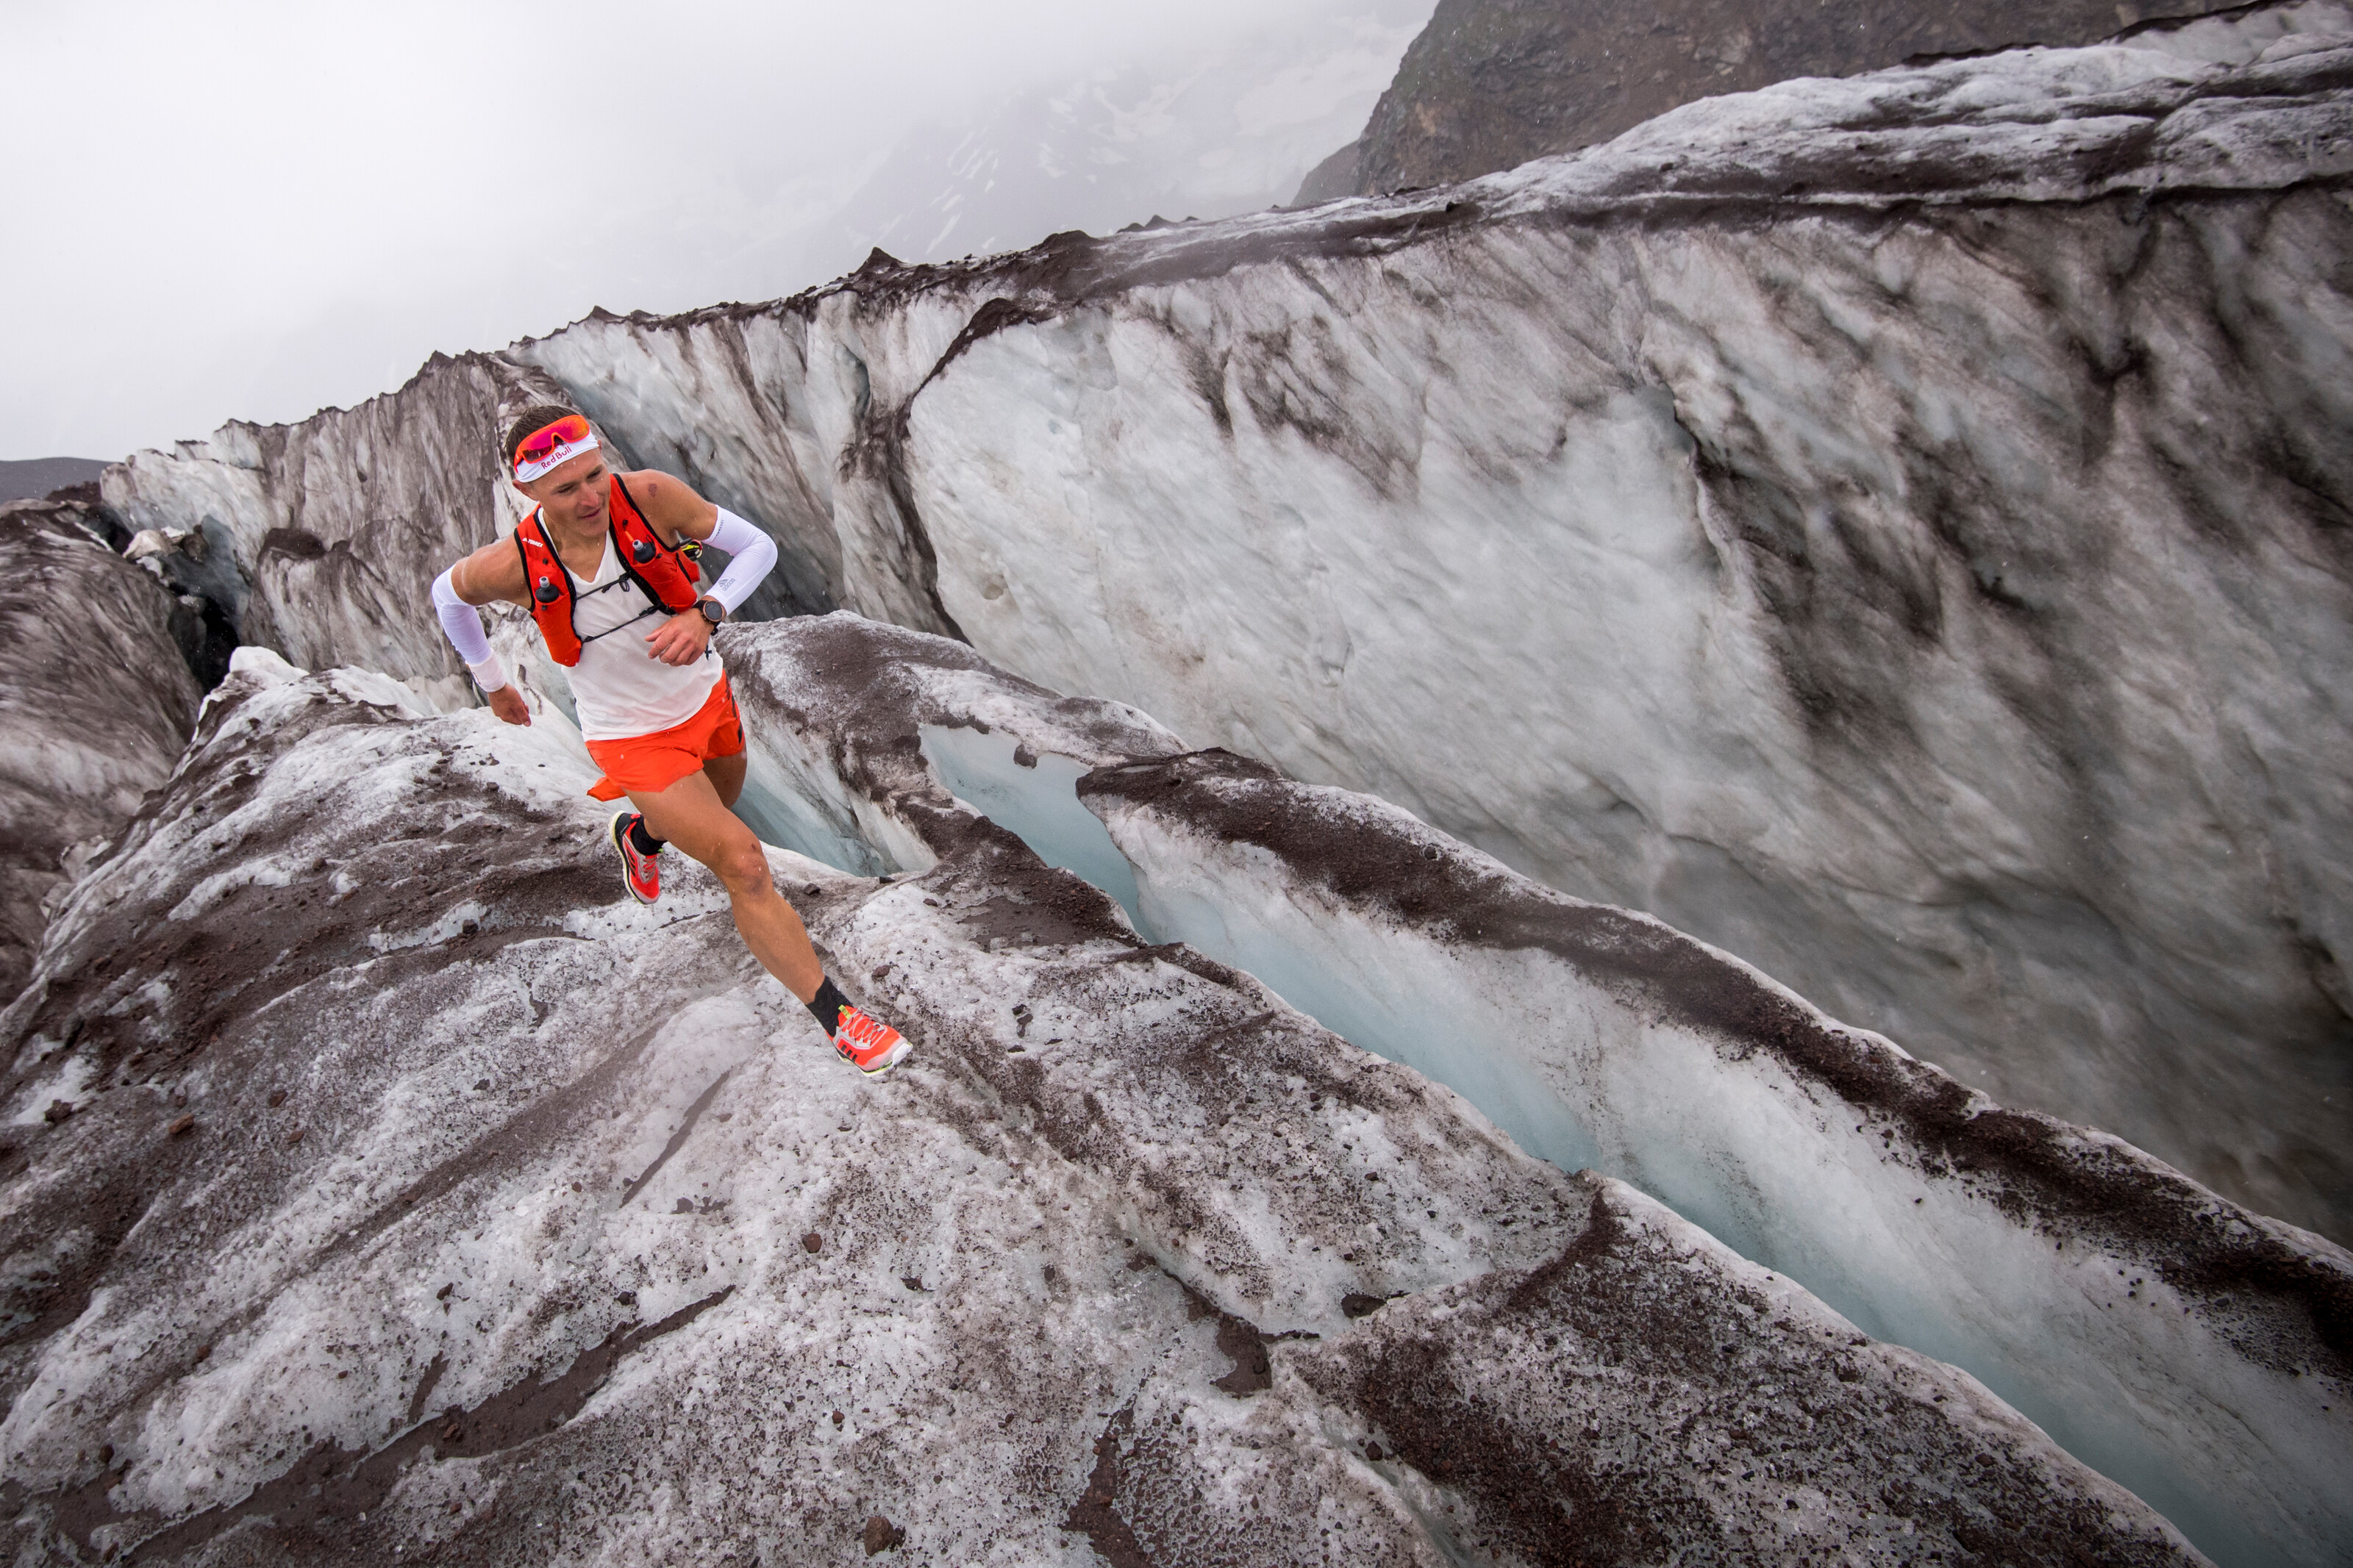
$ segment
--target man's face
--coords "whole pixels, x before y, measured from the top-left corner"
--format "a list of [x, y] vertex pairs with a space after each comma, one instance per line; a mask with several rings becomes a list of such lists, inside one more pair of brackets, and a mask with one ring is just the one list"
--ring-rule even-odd
[[592, 451], [573, 458], [550, 472], [517, 487], [553, 519], [581, 527], [602, 524], [608, 504], [608, 479], [610, 470], [600, 451]]

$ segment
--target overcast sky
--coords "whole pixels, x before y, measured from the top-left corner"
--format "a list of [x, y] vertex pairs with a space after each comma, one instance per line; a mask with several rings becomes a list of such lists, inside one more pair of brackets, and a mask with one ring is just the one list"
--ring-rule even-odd
[[663, 310], [790, 293], [856, 263], [827, 253], [818, 232], [902, 136], [923, 121], [975, 113], [1054, 79], [1356, 11], [1419, 20], [1428, 0], [1204, 0], [1140, 7], [1082, 0], [858, 0], [857, 4], [282, 5], [0, 0], [5, 151], [0, 151], [0, 458], [101, 457], [207, 433], [230, 416], [286, 421], [397, 386], [433, 349], [494, 348], [578, 318], [593, 306]]

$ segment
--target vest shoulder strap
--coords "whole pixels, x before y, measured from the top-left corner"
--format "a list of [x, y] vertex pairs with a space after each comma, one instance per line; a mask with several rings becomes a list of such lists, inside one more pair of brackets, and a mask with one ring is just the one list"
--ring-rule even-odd
[[612, 476], [610, 530], [620, 568], [627, 577], [641, 590], [650, 603], [674, 614], [692, 608], [698, 598], [694, 572], [681, 547], [666, 543], [644, 516], [617, 469]]
[[616, 469], [612, 474], [612, 502], [616, 521], [628, 521], [643, 525], [646, 521], [641, 509], [637, 504], [619, 471]]
[[[515, 528], [516, 547], [524, 570], [525, 588], [532, 614], [554, 660], [567, 667], [577, 664], [583, 646], [574, 618], [576, 595], [571, 572], [564, 563], [537, 508]], [[544, 559], [536, 564], [533, 558], [534, 550]]]

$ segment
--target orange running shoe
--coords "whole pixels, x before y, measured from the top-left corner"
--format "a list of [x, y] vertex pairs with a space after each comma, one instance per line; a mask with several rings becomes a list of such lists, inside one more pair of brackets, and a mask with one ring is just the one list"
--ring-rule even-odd
[[841, 1007], [833, 1043], [840, 1057], [869, 1077], [880, 1076], [897, 1065], [912, 1049], [911, 1044], [898, 1031], [869, 1016], [853, 1005]]
[[644, 854], [630, 840], [630, 831], [639, 818], [639, 814], [624, 809], [614, 816], [609, 826], [608, 837], [620, 858], [625, 883], [633, 898], [642, 905], [652, 905], [659, 896], [659, 856]]

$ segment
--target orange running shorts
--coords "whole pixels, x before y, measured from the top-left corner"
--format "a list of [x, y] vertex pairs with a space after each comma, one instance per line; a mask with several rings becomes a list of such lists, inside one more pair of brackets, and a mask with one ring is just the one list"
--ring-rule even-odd
[[702, 708], [687, 721], [665, 730], [644, 735], [586, 742], [590, 755], [605, 774], [587, 792], [593, 798], [609, 801], [631, 793], [658, 794], [703, 767], [708, 761], [739, 755], [745, 750], [741, 721], [724, 673]]

